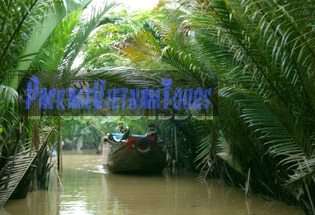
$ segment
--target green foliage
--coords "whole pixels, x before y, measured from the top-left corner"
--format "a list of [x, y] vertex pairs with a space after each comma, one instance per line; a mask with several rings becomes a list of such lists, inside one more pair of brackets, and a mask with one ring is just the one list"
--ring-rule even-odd
[[[0, 7], [0, 36], [1, 40], [0, 55], [0, 68], [3, 72], [0, 76], [0, 120], [1, 136], [0, 143], [9, 146], [31, 135], [27, 132], [20, 137], [21, 131], [32, 131], [26, 113], [20, 113], [17, 107], [18, 97], [16, 91], [19, 87], [17, 76], [24, 77], [24, 73], [18, 73], [17, 69], [30, 70], [57, 70], [45, 84], [67, 83], [76, 80], [85, 80], [106, 79], [110, 86], [141, 87], [156, 86], [161, 77], [165, 73], [173, 79], [173, 85], [181, 87], [192, 86], [213, 87], [219, 81], [218, 100], [212, 99], [212, 105], [219, 107], [220, 114], [210, 121], [201, 121], [195, 120], [176, 122], [158, 122], [158, 128], [171, 140], [173, 125], [178, 128], [181, 139], [180, 151], [187, 155], [192, 156], [203, 175], [220, 177], [232, 184], [241, 185], [254, 191], [293, 203], [299, 202], [308, 213], [314, 213], [314, 193], [309, 191], [315, 189], [314, 173], [315, 169], [315, 101], [314, 46], [315, 38], [313, 21], [315, 16], [315, 1], [260, 0], [254, 1], [197, 0], [193, 1], [184, 0], [179, 3], [161, 1], [158, 6], [159, 11], [129, 14], [125, 11], [107, 14], [116, 4], [103, 4], [99, 9], [91, 8], [91, 1], [46, 1], [28, 0], [26, 1], [3, 1], [4, 7]], [[80, 138], [96, 144], [102, 137], [102, 133], [114, 129], [119, 118], [84, 118], [68, 119], [64, 118], [63, 136], [75, 145]], [[138, 133], [143, 133], [149, 120], [128, 121], [127, 117], [125, 122]], [[51, 118], [42, 121], [47, 126], [58, 124], [58, 120]], [[126, 66], [120, 69], [107, 69], [116, 66]], [[82, 68], [88, 69], [88, 73], [79, 73]], [[137, 70], [125, 70], [127, 66]], [[103, 68], [107, 70], [89, 71]], [[177, 71], [169, 74], [169, 70]]]
[[87, 145], [92, 148], [97, 148], [99, 144], [102, 140], [103, 134], [99, 132], [99, 131], [92, 127], [90, 125], [89, 119], [86, 117], [63, 117], [62, 124], [62, 139], [64, 143], [63, 148], [66, 149], [81, 149], [77, 146], [83, 147]]
[[120, 44], [134, 32], [140, 30], [145, 29], [150, 30], [149, 21], [154, 15], [152, 11], [146, 11], [141, 13], [135, 12], [129, 12], [124, 9], [117, 12], [113, 12], [107, 17], [101, 21], [98, 27], [89, 38], [85, 44], [84, 48], [84, 52], [85, 60], [83, 61], [85, 69], [92, 70], [94, 69], [115, 67], [124, 65], [128, 67], [128, 62], [117, 55], [117, 50], [122, 47]]
[[15, 127], [18, 126], [19, 118], [16, 114], [16, 113], [18, 109], [17, 102], [18, 104], [18, 93], [12, 88], [4, 85], [0, 85], [0, 117], [0, 145], [4, 144], [5, 147], [8, 147], [12, 140], [10, 139], [11, 135], [10, 134], [14, 133]]
[[[203, 127], [203, 134], [199, 139], [199, 154], [195, 159], [210, 164], [210, 175], [225, 177], [237, 184], [245, 184], [245, 180], [250, 177], [250, 186], [253, 191], [283, 199], [291, 203], [297, 201], [301, 203], [307, 212], [314, 212], [314, 196], [309, 190], [314, 187], [314, 136], [315, 132], [314, 109], [315, 105], [314, 94], [315, 87], [314, 62], [314, 27], [312, 23], [315, 16], [315, 5], [313, 1], [239, 1], [208, 0], [184, 1], [175, 9], [169, 4], [160, 4], [164, 19], [153, 22], [158, 40], [151, 34], [143, 31], [135, 34], [131, 43], [129, 40], [124, 50], [135, 67], [141, 69], [177, 69], [176, 76], [189, 75], [190, 81], [207, 86], [213, 85], [217, 75], [219, 83], [219, 101], [213, 101], [213, 105], [218, 105], [220, 114], [214, 121]], [[199, 122], [194, 124], [193, 131], [198, 131]], [[204, 73], [211, 78], [206, 84]]]

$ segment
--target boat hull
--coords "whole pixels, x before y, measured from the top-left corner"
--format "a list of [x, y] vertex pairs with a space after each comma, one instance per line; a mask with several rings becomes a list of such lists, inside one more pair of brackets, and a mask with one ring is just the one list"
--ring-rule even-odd
[[108, 139], [104, 141], [103, 152], [103, 164], [104, 168], [111, 172], [117, 173], [118, 172], [126, 172], [149, 173], [154, 173], [161, 172], [165, 166], [166, 162], [166, 155], [159, 143], [150, 142], [150, 146], [149, 150], [138, 150], [136, 142], [137, 138], [136, 138], [128, 143], [115, 142], [108, 140]]

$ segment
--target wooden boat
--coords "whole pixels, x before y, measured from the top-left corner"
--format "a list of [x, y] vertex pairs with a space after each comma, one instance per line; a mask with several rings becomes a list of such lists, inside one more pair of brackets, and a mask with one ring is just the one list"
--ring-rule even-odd
[[166, 155], [162, 147], [161, 143], [157, 142], [152, 138], [147, 137], [144, 135], [125, 135], [114, 133], [112, 133], [105, 136], [103, 146], [103, 164], [104, 168], [111, 172], [127, 172], [150, 173], [154, 173], [161, 172], [165, 166], [166, 162]]

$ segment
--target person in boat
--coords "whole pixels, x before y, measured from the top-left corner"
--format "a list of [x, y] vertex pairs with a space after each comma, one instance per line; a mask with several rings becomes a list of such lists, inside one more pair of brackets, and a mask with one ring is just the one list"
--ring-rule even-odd
[[118, 133], [123, 134], [124, 132], [123, 124], [121, 121], [118, 126], [116, 128], [115, 132]]
[[147, 131], [147, 132], [146, 136], [149, 137], [153, 137], [156, 142], [157, 140], [157, 131], [154, 124], [151, 124], [147, 127], [149, 127]]

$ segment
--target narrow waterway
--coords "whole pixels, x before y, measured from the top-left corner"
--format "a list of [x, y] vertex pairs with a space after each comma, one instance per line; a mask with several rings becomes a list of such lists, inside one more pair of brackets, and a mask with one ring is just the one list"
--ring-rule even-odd
[[101, 156], [95, 154], [95, 151], [90, 152], [64, 152], [63, 159], [63, 173], [62, 177], [63, 189], [62, 193], [55, 190], [30, 192], [25, 200], [9, 200], [6, 204], [4, 208], [0, 209], [0, 215], [90, 215], [94, 214], [111, 215], [153, 215], [157, 214], [166, 215], [202, 214], [213, 215], [223, 214], [262, 215], [270, 214], [275, 215], [299, 215], [303, 214], [302, 210], [296, 207], [289, 206], [285, 203], [276, 201], [266, 201], [256, 195], [246, 199], [243, 191], [239, 189], [230, 187], [222, 183], [218, 180], [210, 180], [202, 181], [196, 179], [196, 175], [185, 173], [181, 173], [174, 175], [165, 173], [156, 175], [124, 175], [110, 174], [103, 170], [101, 163]]

